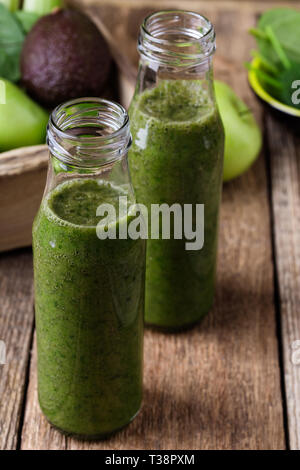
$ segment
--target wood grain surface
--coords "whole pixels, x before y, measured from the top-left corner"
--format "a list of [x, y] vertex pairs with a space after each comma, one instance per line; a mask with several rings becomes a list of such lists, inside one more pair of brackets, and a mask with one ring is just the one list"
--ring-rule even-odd
[[[132, 424], [108, 441], [93, 443], [82, 442], [71, 438], [66, 438], [50, 427], [41, 413], [37, 404], [35, 354], [32, 362], [21, 441], [21, 449], [261, 449], [285, 449], [283, 413], [275, 313], [270, 211], [264, 154], [246, 175], [224, 187], [221, 222], [217, 296], [214, 309], [201, 325], [188, 332], [175, 335], [167, 335], [151, 331], [145, 333], [145, 386], [144, 405], [140, 414]], [[255, 23], [256, 10], [223, 7], [213, 8], [205, 2], [197, 2], [197, 9], [210, 16], [216, 27], [218, 40], [217, 76], [230, 83], [255, 111], [258, 118], [262, 123], [261, 109], [249, 90], [242, 64], [249, 56], [252, 41], [245, 31]], [[145, 13], [144, 6], [134, 7], [135, 11], [126, 11], [127, 1], [118, 6], [119, 16], [123, 15], [123, 24], [127, 27], [126, 18], [138, 18]], [[102, 6], [93, 6], [87, 10], [95, 18], [97, 14], [104, 18]], [[134, 50], [127, 43], [127, 53], [134, 63]], [[110, 16], [120, 23], [112, 2]], [[120, 38], [126, 33], [119, 31]], [[135, 37], [132, 43], [135, 47]]]
[[266, 118], [266, 124], [270, 154], [271, 179], [274, 226], [274, 235], [280, 306], [282, 333], [284, 369], [284, 375], [286, 391], [290, 448], [295, 449], [300, 449], [300, 140], [299, 125], [297, 121], [285, 121], [269, 113]]
[[6, 343], [6, 364], [0, 366], [0, 449], [12, 450], [17, 447], [21, 429], [27, 376], [27, 370], [30, 354], [34, 318], [33, 305], [32, 262], [31, 249], [25, 249], [13, 255], [0, 253], [0, 339]]

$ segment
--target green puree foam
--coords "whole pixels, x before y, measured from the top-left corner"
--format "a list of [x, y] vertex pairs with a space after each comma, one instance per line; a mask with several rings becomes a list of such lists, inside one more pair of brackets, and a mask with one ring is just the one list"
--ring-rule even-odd
[[131, 130], [134, 142], [129, 153], [129, 160], [132, 179], [138, 202], [146, 204], [149, 211], [151, 204], [173, 203], [186, 204], [205, 203], [205, 219], [204, 248], [199, 251], [185, 251], [185, 240], [148, 240], [147, 249], [146, 294], [146, 305], [145, 316], [148, 323], [168, 328], [180, 328], [195, 322], [208, 312], [213, 302], [216, 258], [218, 217], [222, 180], [224, 134], [219, 115], [207, 92], [200, 81], [184, 80], [161, 80], [156, 87], [136, 96], [130, 107]]
[[124, 190], [92, 179], [77, 180], [60, 185], [45, 198], [34, 223], [33, 240], [35, 271], [36, 318], [37, 327], [39, 398], [41, 408], [51, 423], [64, 431], [87, 437], [104, 436], [128, 423], [139, 409], [142, 396], [142, 332], [143, 314], [145, 242], [141, 240], [98, 240], [95, 227], [99, 219], [95, 215], [97, 206], [102, 202], [117, 203], [120, 194], [124, 195]]
[[116, 187], [109, 183], [98, 180], [78, 180], [75, 184], [72, 182], [63, 184], [63, 190], [60, 188], [52, 194], [49, 200], [49, 208], [58, 216], [62, 219], [76, 225], [90, 226], [95, 227], [98, 223], [100, 219], [96, 215], [96, 211], [98, 206], [103, 203], [109, 203], [118, 209], [119, 200], [119, 196], [126, 196], [126, 191]]

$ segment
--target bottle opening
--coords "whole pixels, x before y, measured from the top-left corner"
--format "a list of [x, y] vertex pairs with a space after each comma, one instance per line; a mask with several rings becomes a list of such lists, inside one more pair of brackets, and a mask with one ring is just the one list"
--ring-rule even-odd
[[146, 17], [142, 25], [139, 38], [138, 49], [141, 55], [150, 60], [173, 66], [190, 66], [199, 64], [207, 60], [215, 51], [215, 34], [213, 26], [209, 20], [203, 16], [195, 12], [176, 10], [167, 10], [154, 13]]
[[63, 104], [54, 109], [49, 120], [47, 136], [47, 143], [50, 149], [50, 153], [63, 162], [74, 166], [93, 167], [97, 167], [120, 158], [127, 152], [131, 142], [128, 114], [122, 106], [114, 102], [99, 98], [80, 98]]

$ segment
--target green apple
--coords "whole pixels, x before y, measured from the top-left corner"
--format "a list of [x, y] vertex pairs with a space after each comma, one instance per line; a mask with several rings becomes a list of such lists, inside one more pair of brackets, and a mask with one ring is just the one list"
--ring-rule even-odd
[[225, 131], [225, 144], [224, 167], [223, 180], [228, 181], [238, 176], [247, 170], [256, 159], [260, 151], [262, 144], [262, 134], [252, 113], [246, 105], [234, 92], [227, 84], [216, 80], [215, 87], [216, 99]]
[[0, 78], [0, 152], [6, 151], [11, 149], [20, 147], [40, 144], [45, 142], [46, 128], [49, 117], [48, 113], [32, 100], [18, 87], [7, 80]]

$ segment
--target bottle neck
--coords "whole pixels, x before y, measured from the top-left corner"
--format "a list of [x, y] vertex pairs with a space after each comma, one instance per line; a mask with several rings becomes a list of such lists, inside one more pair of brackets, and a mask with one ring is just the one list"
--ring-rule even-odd
[[134, 191], [131, 182], [128, 164], [127, 152], [120, 158], [112, 162], [105, 164], [98, 168], [88, 168], [81, 166], [80, 168], [67, 165], [58, 160], [56, 156], [50, 154], [46, 184], [44, 192], [44, 196], [62, 183], [76, 179], [97, 179], [111, 184], [118, 187], [122, 187], [134, 201]]
[[161, 80], [201, 80], [205, 88], [211, 89], [211, 93], [213, 94], [213, 68], [212, 57], [208, 57], [205, 61], [200, 64], [186, 68], [170, 67], [164, 64], [159, 64], [155, 61], [152, 61], [142, 56], [141, 55], [139, 63], [139, 69], [136, 87], [136, 92], [140, 93], [147, 89], [149, 89], [156, 85]]
[[138, 44], [138, 49], [141, 57], [152, 62], [156, 62], [160, 66], [164, 65], [170, 68], [189, 68], [200, 64], [207, 61], [208, 58], [212, 56], [215, 50], [215, 34], [213, 26], [208, 19], [196, 13], [187, 11], [175, 10], [157, 12], [148, 16], [141, 26]]
[[131, 144], [131, 138], [128, 115], [126, 111], [121, 105], [107, 100], [95, 98], [81, 98], [66, 103], [56, 108], [51, 115], [47, 131], [47, 141], [50, 153], [50, 161], [46, 189], [46, 193], [65, 180], [87, 177], [96, 177], [113, 183], [117, 185], [127, 185], [131, 188], [127, 160], [127, 154]]
[[204, 86], [209, 92], [212, 99], [214, 98], [213, 85], [212, 59], [215, 48], [215, 33], [212, 24], [205, 18], [197, 13], [173, 10], [171, 11], [163, 11], [155, 13], [146, 18], [141, 27], [138, 44], [138, 48], [140, 55], [140, 64], [136, 92], [141, 92], [156, 85], [161, 80], [201, 80]]
[[131, 143], [131, 138], [128, 115], [125, 109], [121, 105], [107, 100], [95, 98], [82, 98], [70, 101], [56, 108], [51, 114], [47, 131], [47, 143], [51, 154], [56, 160], [62, 164], [60, 167], [81, 170], [86, 169], [97, 170], [109, 164], [121, 159], [127, 153]]

